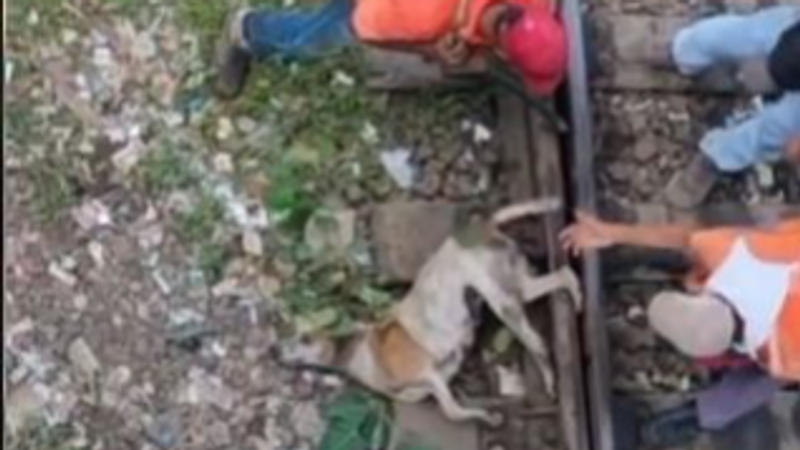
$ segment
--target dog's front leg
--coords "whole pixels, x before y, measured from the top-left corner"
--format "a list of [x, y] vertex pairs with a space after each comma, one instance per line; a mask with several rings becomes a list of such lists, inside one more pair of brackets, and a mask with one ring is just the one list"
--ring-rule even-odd
[[430, 384], [433, 394], [440, 406], [446, 417], [454, 421], [460, 421], [476, 419], [481, 420], [490, 425], [497, 425], [501, 417], [492, 414], [487, 410], [479, 408], [466, 408], [459, 404], [454, 398], [446, 381], [437, 373], [432, 371], [426, 378]]
[[582, 295], [579, 282], [574, 272], [567, 266], [565, 266], [556, 271], [546, 275], [535, 277], [530, 275], [525, 271], [520, 273], [519, 281], [521, 289], [523, 301], [527, 303], [532, 302], [550, 293], [563, 289], [567, 290], [574, 304], [576, 311], [582, 310]]

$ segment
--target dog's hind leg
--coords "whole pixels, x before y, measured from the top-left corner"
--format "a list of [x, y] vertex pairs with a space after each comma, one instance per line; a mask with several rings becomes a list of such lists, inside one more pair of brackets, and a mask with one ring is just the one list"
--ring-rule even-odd
[[582, 295], [578, 279], [574, 272], [566, 265], [559, 270], [546, 275], [536, 277], [529, 275], [526, 271], [518, 273], [519, 283], [523, 302], [528, 303], [532, 302], [544, 297], [545, 295], [561, 289], [567, 290], [574, 304], [576, 311], [582, 310]]
[[501, 418], [493, 416], [488, 410], [477, 408], [467, 408], [459, 404], [455, 399], [446, 381], [437, 373], [432, 371], [424, 378], [430, 383], [430, 387], [434, 396], [439, 404], [443, 412], [448, 419], [455, 421], [476, 420], [480, 420], [490, 425], [495, 425]]

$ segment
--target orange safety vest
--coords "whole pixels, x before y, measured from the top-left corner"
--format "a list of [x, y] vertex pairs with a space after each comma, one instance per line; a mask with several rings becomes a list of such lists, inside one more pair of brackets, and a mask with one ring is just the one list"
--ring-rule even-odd
[[481, 18], [485, 9], [492, 4], [504, 1], [525, 6], [549, 6], [549, 0], [357, 0], [352, 22], [356, 34], [362, 41], [378, 43], [426, 43], [435, 42], [455, 29], [464, 40], [473, 45], [487, 45], [486, 40], [481, 31]]
[[[772, 229], [717, 228], [696, 232], [690, 237], [690, 247], [694, 257], [695, 265], [690, 283], [703, 282], [725, 260], [737, 238], [744, 237], [754, 255], [765, 261], [800, 265], [800, 219], [790, 219], [782, 222]], [[800, 381], [800, 268], [793, 273], [787, 296], [782, 306], [773, 330], [766, 342], [757, 351], [758, 360], [774, 377], [790, 380]]]

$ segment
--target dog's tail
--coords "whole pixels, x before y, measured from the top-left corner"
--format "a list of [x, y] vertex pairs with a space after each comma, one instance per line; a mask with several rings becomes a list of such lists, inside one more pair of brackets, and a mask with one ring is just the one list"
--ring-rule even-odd
[[540, 215], [545, 213], [557, 211], [563, 207], [562, 202], [560, 198], [556, 197], [547, 197], [545, 198], [537, 199], [510, 205], [503, 208], [494, 213], [492, 217], [492, 225], [497, 227], [507, 222], [533, 215]]

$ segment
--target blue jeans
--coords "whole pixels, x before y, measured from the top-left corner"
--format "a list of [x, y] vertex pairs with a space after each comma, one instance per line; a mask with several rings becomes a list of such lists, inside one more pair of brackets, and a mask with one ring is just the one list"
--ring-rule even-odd
[[[735, 64], [747, 59], [767, 56], [776, 44], [782, 32], [800, 19], [800, 6], [773, 6], [749, 15], [725, 14], [700, 21], [679, 31], [672, 43], [673, 58], [680, 72], [686, 75], [695, 75], [716, 64]], [[739, 171], [753, 164], [778, 158], [792, 137], [800, 135], [800, 92], [787, 92], [778, 100], [766, 105], [762, 111], [741, 123], [711, 130], [701, 139], [700, 148], [715, 164], [722, 171]]]
[[253, 11], [245, 16], [243, 25], [244, 37], [249, 49], [258, 58], [277, 57], [281, 59], [306, 59], [318, 57], [328, 52], [350, 45], [356, 41], [350, 26], [350, 19], [354, 5], [354, 0], [331, 0], [321, 8], [310, 10], [301, 9], [281, 10], [262, 9]]

